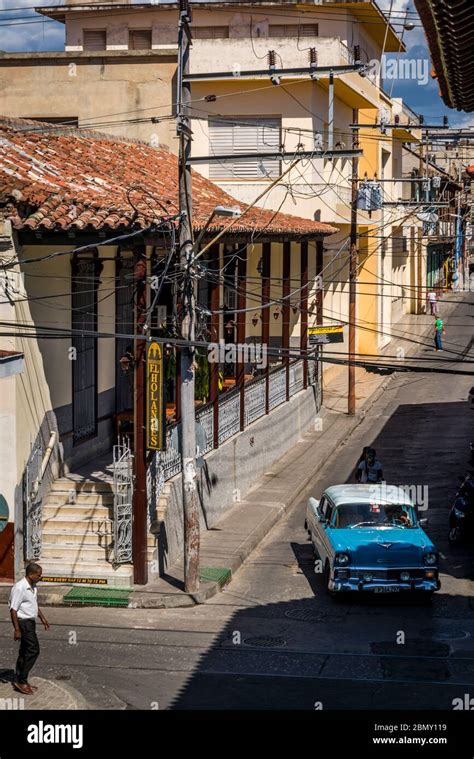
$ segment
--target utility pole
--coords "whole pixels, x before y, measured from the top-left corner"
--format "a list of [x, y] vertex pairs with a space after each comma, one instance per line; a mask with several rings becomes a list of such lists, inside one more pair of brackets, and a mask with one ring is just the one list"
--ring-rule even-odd
[[[355, 377], [355, 367], [354, 362], [356, 346], [356, 289], [357, 267], [357, 203], [358, 181], [358, 158], [356, 155], [352, 160], [351, 215], [350, 245], [349, 252], [349, 325], [348, 329], [349, 333], [348, 378], [348, 415], [354, 415], [356, 410]], [[352, 131], [352, 148], [355, 149], [358, 145], [358, 129], [354, 128]], [[358, 119], [358, 113], [355, 108], [353, 111], [353, 123], [356, 124]]]
[[[145, 383], [146, 341], [145, 337], [135, 341], [135, 349], [134, 361], [135, 365], [134, 390], [134, 453], [133, 464], [134, 474], [132, 549], [134, 580], [134, 584], [145, 585], [148, 581], [147, 540], [148, 521], [147, 516], [147, 499], [146, 476], [147, 467], [145, 437]], [[147, 273], [146, 252], [145, 245], [135, 247], [134, 277], [136, 290], [135, 326], [137, 334], [144, 335], [144, 327], [146, 316], [146, 277]]]
[[[461, 255], [461, 239], [462, 235], [461, 212], [461, 189], [458, 188], [457, 193], [457, 205], [456, 224], [455, 247], [454, 267], [453, 278], [453, 290], [460, 290], [460, 277], [459, 266]], [[457, 174], [458, 184], [462, 186], [462, 165], [460, 161], [458, 166], [458, 170]]]
[[195, 297], [191, 266], [193, 252], [192, 229], [192, 193], [190, 160], [192, 135], [189, 114], [189, 105], [191, 98], [191, 86], [188, 80], [184, 81], [189, 73], [189, 62], [191, 39], [190, 23], [191, 13], [188, 0], [180, 0], [178, 37], [177, 116], [177, 132], [179, 139], [179, 206], [180, 214], [179, 247], [179, 260], [182, 277], [181, 284], [181, 335], [190, 345], [181, 347], [181, 438], [182, 478], [184, 517], [184, 569], [185, 591], [191, 593], [196, 592], [199, 588], [199, 550], [200, 546], [199, 515], [196, 480], [195, 383], [195, 357], [192, 343], [195, 338]]

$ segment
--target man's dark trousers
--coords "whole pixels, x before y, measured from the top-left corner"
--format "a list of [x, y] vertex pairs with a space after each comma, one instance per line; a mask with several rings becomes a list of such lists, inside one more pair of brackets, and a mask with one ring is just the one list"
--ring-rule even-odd
[[16, 681], [23, 684], [27, 683], [29, 673], [38, 658], [40, 651], [39, 643], [36, 633], [36, 624], [34, 619], [18, 619], [21, 632], [21, 639], [18, 659], [16, 665]]

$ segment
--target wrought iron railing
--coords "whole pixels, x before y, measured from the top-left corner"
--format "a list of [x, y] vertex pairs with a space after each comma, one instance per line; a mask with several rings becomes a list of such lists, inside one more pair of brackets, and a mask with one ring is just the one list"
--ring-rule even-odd
[[177, 424], [168, 426], [166, 433], [166, 450], [159, 453], [165, 480], [170, 479], [180, 472], [182, 464], [181, 459], [181, 454], [177, 448], [172, 447], [172, 437], [173, 431]]
[[218, 411], [219, 415], [219, 420], [218, 439], [219, 445], [232, 436], [240, 431], [240, 391], [236, 391], [228, 392], [221, 400], [220, 398]]
[[290, 371], [289, 382], [289, 392], [290, 398], [304, 387], [304, 363], [302, 359], [290, 364], [289, 373]]
[[[217, 447], [241, 431], [241, 404], [243, 398], [243, 423], [244, 429], [267, 413], [267, 382], [268, 384], [268, 412], [287, 401], [287, 380], [289, 396], [293, 396], [304, 388], [304, 360], [296, 360], [289, 365], [287, 378], [287, 367], [280, 365], [271, 369], [268, 376], [263, 375], [251, 380], [244, 385], [243, 392], [236, 388], [221, 394], [218, 399], [217, 418], [218, 426]], [[167, 450], [155, 454], [154, 463], [154, 476], [158, 478], [160, 483], [157, 494], [161, 491], [163, 483], [181, 472], [181, 457], [177, 448], [171, 445], [178, 446], [178, 436], [173, 434], [176, 423], [167, 428], [166, 438]], [[199, 456], [204, 456], [214, 449], [215, 434], [214, 423], [215, 416], [214, 403], [209, 403], [196, 410], [196, 423], [202, 427], [204, 434], [198, 436]], [[308, 382], [319, 387], [317, 363], [310, 360], [308, 364]], [[201, 445], [204, 440], [204, 447], [201, 451]]]
[[286, 366], [271, 370], [269, 378], [269, 410], [272, 410], [286, 400]]
[[41, 556], [42, 542], [42, 501], [41, 494], [37, 486], [41, 478], [41, 469], [44, 452], [44, 443], [39, 435], [33, 447], [26, 465], [24, 477], [24, 499], [25, 509], [24, 514], [25, 518], [24, 522], [24, 547], [25, 559], [28, 561], [38, 560]]
[[114, 506], [114, 564], [132, 563], [132, 541], [133, 505], [133, 457], [127, 440], [121, 440], [113, 449], [113, 484]]
[[250, 381], [245, 387], [244, 394], [244, 419], [246, 427], [264, 415], [266, 411], [266, 378], [262, 377]]
[[205, 442], [204, 449], [199, 451], [201, 456], [211, 451], [214, 447], [214, 407], [212, 403], [211, 404], [207, 404], [196, 411], [196, 422], [202, 426], [205, 434]]

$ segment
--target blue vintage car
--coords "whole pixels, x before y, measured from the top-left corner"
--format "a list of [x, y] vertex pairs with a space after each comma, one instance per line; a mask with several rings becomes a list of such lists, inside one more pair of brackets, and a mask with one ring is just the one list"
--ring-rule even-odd
[[440, 588], [437, 550], [421, 526], [426, 520], [418, 521], [414, 505], [403, 488], [382, 483], [378, 485], [370, 484], [332, 486], [325, 491], [319, 501], [309, 497], [306, 515], [305, 526], [309, 533], [317, 556], [320, 560], [326, 588], [331, 595], [349, 591], [370, 591], [376, 593], [397, 593], [403, 591], [422, 591], [431, 594]]

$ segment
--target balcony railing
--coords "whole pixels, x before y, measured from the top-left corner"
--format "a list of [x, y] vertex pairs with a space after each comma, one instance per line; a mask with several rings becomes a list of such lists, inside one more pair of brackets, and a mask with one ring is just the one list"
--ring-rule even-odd
[[[306, 384], [316, 386], [316, 395], [318, 410], [321, 398], [318, 365], [312, 360], [307, 361], [307, 378], [305, 383], [305, 361], [300, 359], [287, 365], [279, 365], [270, 369], [268, 374], [249, 380], [242, 389], [235, 387], [219, 395], [218, 400], [217, 417], [213, 402], [199, 408], [196, 412], [196, 421], [205, 433], [198, 436], [199, 456], [204, 456], [247, 427], [271, 411], [302, 390]], [[153, 462], [153, 470], [161, 491], [163, 483], [181, 472], [181, 454], [174, 446], [178, 446], [178, 436], [174, 431], [179, 424], [175, 423], [167, 427], [166, 438], [167, 450], [156, 453]], [[214, 427], [216, 418], [218, 427], [216, 437]]]

